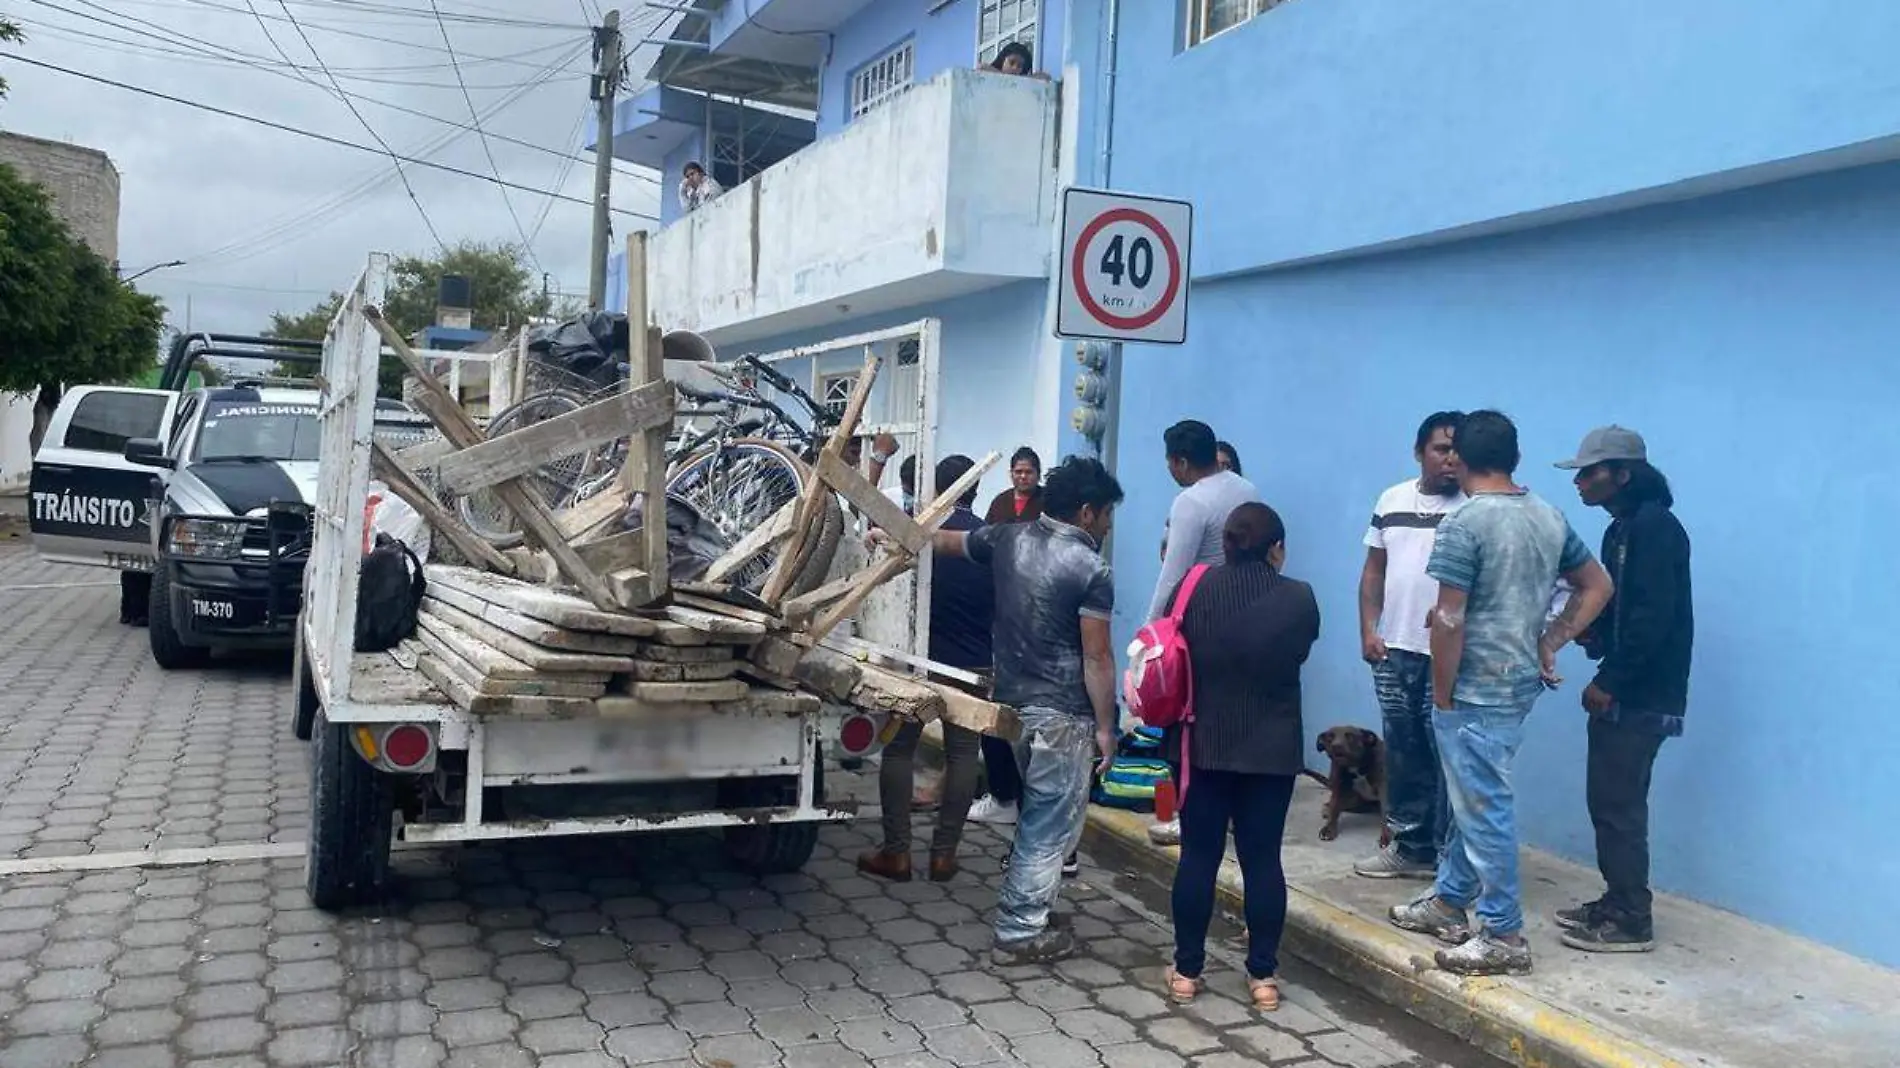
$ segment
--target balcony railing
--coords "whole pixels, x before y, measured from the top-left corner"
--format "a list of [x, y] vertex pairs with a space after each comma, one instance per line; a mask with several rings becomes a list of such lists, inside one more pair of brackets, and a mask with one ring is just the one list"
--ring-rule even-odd
[[661, 325], [695, 330], [722, 344], [746, 340], [946, 298], [1048, 273], [1050, 229], [1056, 216], [1057, 89], [1045, 81], [966, 70], [949, 70], [863, 115], [838, 134], [812, 145], [656, 234], [649, 255], [649, 302]]

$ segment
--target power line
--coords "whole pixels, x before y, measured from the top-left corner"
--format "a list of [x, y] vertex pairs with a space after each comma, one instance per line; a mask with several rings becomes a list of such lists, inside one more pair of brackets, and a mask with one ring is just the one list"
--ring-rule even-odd
[[[587, 30], [588, 26], [517, 18], [495, 9], [481, 9], [496, 12], [491, 14], [451, 9], [444, 16], [457, 23], [526, 29], [575, 32]], [[417, 8], [355, 0], [289, 0], [298, 6], [325, 9], [337, 14], [339, 8], [413, 19], [431, 19], [431, 13]], [[209, 0], [117, 0], [121, 3], [140, 3], [152, 6], [178, 8], [192, 7], [207, 8], [241, 14], [243, 10]], [[352, 21], [359, 24], [388, 25], [401, 25], [401, 22], [375, 22], [350, 13]], [[309, 23], [313, 26], [325, 26], [320, 23]]]
[[[476, 105], [461, 72], [452, 41], [436, 0], [429, 0], [431, 8], [437, 15], [436, 24], [455, 71], [456, 78], [489, 167], [497, 181], [501, 181], [501, 172], [486, 133], [482, 128]], [[499, 186], [499, 191], [505, 207], [518, 235], [523, 239], [523, 250], [537, 270], [542, 266], [505, 186]]]
[[[232, 59], [174, 49], [159, 48], [142, 42], [125, 41], [92, 31], [79, 31], [34, 21], [36, 32], [49, 32], [83, 45], [121, 54], [157, 54], [246, 67], [268, 74], [315, 86], [331, 96], [337, 95], [333, 89], [320, 85], [296, 72], [312, 69], [296, 64], [285, 70], [285, 64], [260, 57], [256, 59]], [[379, 97], [345, 90], [342, 95], [350, 99], [473, 133], [475, 128], [448, 118]], [[574, 150], [560, 150], [491, 130], [485, 130], [486, 137], [564, 160], [577, 158]], [[556, 68], [565, 68], [586, 46], [564, 42], [554, 47], [565, 47], [569, 52], [552, 63], [538, 68], [544, 75]], [[643, 172], [617, 168], [617, 174], [657, 184], [658, 178]], [[512, 87], [517, 90], [549, 84], [544, 78]], [[577, 145], [578, 127], [565, 143]], [[113, 48], [107, 42], [122, 43], [133, 47]], [[70, 12], [80, 17], [104, 21], [78, 12]], [[266, 19], [273, 17], [259, 12]]]
[[[278, 0], [292, 25], [315, 61], [323, 71], [341, 101], [364, 129], [392, 159], [399, 179], [430, 235], [443, 253], [447, 253], [447, 246], [427, 212], [403, 168], [403, 160], [374, 128], [353, 102], [343, 95], [343, 91], [334, 74], [331, 74], [309, 36], [291, 13], [286, 0]], [[287, 54], [284, 59], [289, 62]]]
[[[189, 99], [19, 55], [11, 55], [9, 61], [49, 70], [101, 84], [334, 145], [381, 156], [389, 154], [382, 149]], [[453, 166], [406, 156], [396, 156], [401, 162], [496, 184], [538, 195], [548, 195], [575, 204], [592, 205], [588, 199], [563, 195], [505, 180], [501, 180]], [[614, 213], [657, 222], [656, 216], [614, 207]]]

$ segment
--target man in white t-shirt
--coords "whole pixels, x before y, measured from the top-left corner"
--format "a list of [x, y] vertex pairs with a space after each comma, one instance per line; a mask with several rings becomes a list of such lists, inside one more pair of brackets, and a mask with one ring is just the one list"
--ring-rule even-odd
[[1425, 572], [1440, 521], [1466, 501], [1459, 484], [1459, 461], [1451, 442], [1463, 415], [1453, 410], [1431, 414], [1419, 427], [1414, 444], [1420, 474], [1388, 489], [1379, 496], [1364, 542], [1368, 549], [1359, 587], [1359, 617], [1364, 659], [1371, 665], [1382, 715], [1386, 757], [1386, 816], [1390, 839], [1377, 853], [1355, 865], [1357, 874], [1371, 878], [1432, 878], [1452, 822], [1433, 729], [1433, 700], [1428, 615], [1438, 599], [1438, 583]]

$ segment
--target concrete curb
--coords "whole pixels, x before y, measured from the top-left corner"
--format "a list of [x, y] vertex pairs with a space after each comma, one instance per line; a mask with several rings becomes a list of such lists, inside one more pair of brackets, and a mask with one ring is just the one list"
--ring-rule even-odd
[[[1538, 999], [1504, 979], [1463, 979], [1435, 968], [1426, 944], [1290, 884], [1285, 951], [1510, 1063], [1525, 1068], [1686, 1068], [1682, 1062], [1639, 1044], [1586, 1018]], [[1108, 860], [1166, 884], [1171, 882], [1177, 848], [1156, 846], [1147, 838], [1149, 815], [1091, 807], [1084, 835], [1085, 848], [1096, 858]], [[1238, 913], [1242, 907], [1241, 883], [1231, 858], [1223, 867], [1217, 890], [1221, 905]]]
[[[1290, 883], [1286, 931], [1282, 939], [1285, 951], [1519, 1068], [1689, 1068], [1682, 1062], [1567, 1009], [1548, 1003], [1506, 979], [1458, 977], [1434, 967], [1431, 944], [1347, 909]], [[1156, 846], [1147, 837], [1150, 815], [1091, 806], [1083, 836], [1084, 848], [1098, 860], [1170, 886], [1179, 848]], [[1230, 856], [1223, 864], [1217, 890], [1220, 905], [1239, 914], [1244, 903], [1238, 869]], [[919, 755], [931, 767], [942, 768], [940, 742], [926, 734]]]

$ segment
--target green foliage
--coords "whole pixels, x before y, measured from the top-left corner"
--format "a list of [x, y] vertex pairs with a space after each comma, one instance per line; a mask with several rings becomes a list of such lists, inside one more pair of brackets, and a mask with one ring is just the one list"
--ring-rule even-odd
[[[0, 42], [17, 42], [23, 40], [24, 36], [18, 25], [0, 16]], [[7, 84], [4, 78], [0, 76], [0, 98], [6, 94]]]
[[[521, 325], [531, 317], [546, 314], [549, 304], [537, 287], [520, 248], [512, 244], [463, 241], [436, 258], [405, 256], [392, 262], [388, 293], [382, 310], [386, 318], [403, 336], [410, 337], [435, 321], [439, 280], [445, 275], [460, 275], [469, 278], [473, 293], [473, 327], [495, 333]], [[264, 335], [275, 338], [321, 340], [343, 298], [335, 292], [303, 313], [274, 313]], [[379, 393], [399, 398], [403, 372], [399, 361], [385, 360], [379, 374]]]
[[0, 165], [0, 392], [31, 392], [79, 383], [115, 383], [132, 377], [156, 362], [164, 307], [158, 300], [119, 281], [109, 263], [78, 240], [52, 210], [49, 194], [8, 166]]

